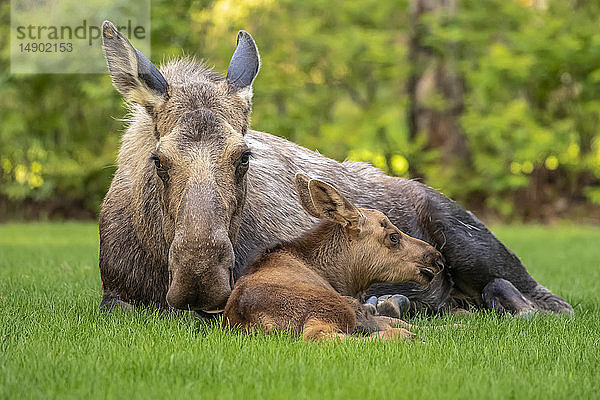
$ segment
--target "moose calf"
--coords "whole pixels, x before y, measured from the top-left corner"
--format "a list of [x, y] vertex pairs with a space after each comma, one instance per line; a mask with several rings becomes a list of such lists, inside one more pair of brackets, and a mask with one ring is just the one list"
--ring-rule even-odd
[[372, 209], [356, 208], [333, 186], [299, 173], [295, 177], [296, 190], [302, 205], [309, 214], [322, 220], [315, 228], [292, 242], [281, 244], [269, 250], [251, 264], [246, 275], [237, 282], [225, 308], [223, 324], [250, 331], [260, 328], [267, 331], [288, 329], [295, 333], [302, 334], [305, 339], [329, 339], [359, 332], [382, 338], [406, 338], [415, 336], [404, 328], [392, 328], [391, 323], [403, 321], [370, 315], [355, 297], [376, 282], [396, 283], [410, 280], [427, 285], [443, 267], [441, 254], [427, 243], [404, 234], [381, 212]]

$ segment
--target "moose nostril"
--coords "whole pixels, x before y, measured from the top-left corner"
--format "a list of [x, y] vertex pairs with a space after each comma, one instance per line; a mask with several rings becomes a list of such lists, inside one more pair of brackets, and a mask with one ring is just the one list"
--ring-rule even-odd
[[440, 259], [439, 258], [436, 262], [436, 266], [439, 268], [439, 272], [441, 272], [444, 268], [444, 262]]
[[231, 289], [233, 289], [235, 282], [234, 271], [232, 267], [230, 267], [229, 270], [230, 274], [229, 275], [230, 285]]

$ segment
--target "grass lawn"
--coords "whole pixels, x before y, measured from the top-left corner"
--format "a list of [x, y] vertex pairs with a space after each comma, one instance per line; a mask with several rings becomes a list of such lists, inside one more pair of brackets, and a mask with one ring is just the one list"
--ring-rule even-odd
[[151, 310], [109, 314], [99, 312], [97, 308], [101, 295], [97, 258], [98, 247], [97, 226], [92, 223], [68, 223], [64, 224], [0, 225], [0, 399], [47, 398], [244, 398], [357, 398], [361, 399], [484, 398], [594, 398], [600, 396], [600, 229], [585, 227], [557, 227], [519, 226], [497, 227], [494, 232], [523, 259], [532, 275], [541, 283], [567, 299], [575, 307], [576, 317], [538, 316], [529, 321], [518, 318], [500, 317], [486, 313], [413, 321], [425, 327], [459, 321], [466, 327], [422, 330], [418, 332], [425, 342], [374, 342], [342, 341], [331, 343], [305, 343], [297, 338], [281, 335], [246, 337], [231, 334], [183, 315], [163, 316]]

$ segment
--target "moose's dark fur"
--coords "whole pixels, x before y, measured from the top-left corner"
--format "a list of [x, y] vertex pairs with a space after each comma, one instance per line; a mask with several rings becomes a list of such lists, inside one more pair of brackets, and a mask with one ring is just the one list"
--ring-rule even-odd
[[[536, 282], [518, 259], [472, 214], [440, 193], [418, 182], [386, 176], [379, 170], [364, 163], [349, 161], [340, 163], [272, 135], [248, 129], [253, 80], [259, 65], [258, 50], [249, 34], [240, 32], [236, 54], [230, 65], [232, 81], [190, 59], [167, 62], [159, 71], [122, 36], [110, 22], [103, 25], [104, 49], [114, 85], [130, 104], [130, 122], [119, 154], [118, 169], [103, 204], [100, 216], [100, 268], [104, 292], [102, 305], [109, 308], [126, 304], [152, 304], [212, 312], [221, 310], [231, 292], [233, 281], [243, 273], [254, 255], [279, 242], [292, 240], [311, 228], [317, 220], [298, 207], [293, 187], [294, 176], [298, 171], [333, 183], [357, 206], [381, 210], [403, 232], [432, 244], [444, 255], [447, 268], [425, 289], [412, 283], [372, 286], [369, 294], [402, 293], [410, 298], [414, 309], [438, 312], [457, 304], [486, 307], [511, 294], [506, 285], [489, 284], [502, 278], [527, 300], [528, 308], [556, 312], [573, 312], [569, 304]], [[500, 301], [511, 312], [523, 311], [509, 306], [524, 303]]]

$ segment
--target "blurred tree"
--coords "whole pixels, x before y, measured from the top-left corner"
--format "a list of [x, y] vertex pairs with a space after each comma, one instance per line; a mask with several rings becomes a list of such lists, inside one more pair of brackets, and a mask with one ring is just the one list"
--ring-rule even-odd
[[[416, 138], [421, 132], [427, 136], [427, 147], [440, 150], [441, 156], [441, 161], [447, 169], [458, 163], [469, 160], [469, 151], [465, 138], [462, 133], [459, 118], [463, 111], [463, 80], [455, 71], [456, 56], [451, 51], [439, 52], [425, 44], [428, 36], [427, 26], [422, 21], [424, 16], [429, 13], [436, 13], [441, 18], [451, 19], [456, 14], [457, 0], [411, 0], [410, 10], [411, 20], [409, 50], [409, 62], [412, 68], [412, 72], [408, 80], [409, 112], [408, 124], [411, 138]], [[449, 45], [455, 48], [454, 44]]]
[[474, 0], [462, 0], [460, 12], [450, 20], [432, 14], [427, 22], [429, 31], [427, 43], [442, 54], [456, 54], [462, 75], [465, 79], [465, 111], [462, 117], [462, 126], [472, 152], [473, 171], [463, 171], [461, 179], [448, 182], [436, 181], [436, 176], [429, 175], [433, 184], [443, 184], [451, 194], [466, 202], [478, 197], [485, 201], [484, 206], [494, 209], [506, 217], [513, 215], [547, 219], [583, 201], [586, 193], [588, 200], [598, 201], [598, 139], [600, 117], [598, 105], [599, 84], [600, 38], [595, 30], [600, 14], [600, 3], [593, 1], [561, 1], [533, 2], [531, 7], [521, 1], [490, 0], [485, 2]]
[[286, 0], [277, 2], [254, 0], [239, 2], [224, 0], [213, 3], [211, 7], [194, 16], [196, 24], [192, 25], [207, 39], [205, 51], [210, 60], [222, 60], [217, 69], [224, 69], [231, 53], [231, 47], [222, 44], [232, 42], [237, 30], [242, 28], [250, 30], [257, 40], [262, 57], [263, 66], [255, 85], [254, 127], [285, 137], [340, 160], [349, 157], [368, 161], [385, 170], [400, 175], [407, 175], [409, 162], [419, 154], [421, 144], [416, 145], [409, 140], [405, 114], [407, 99], [404, 85], [409, 72], [406, 58], [407, 2], [369, 0], [357, 2], [310, 0], [305, 2]]
[[[256, 82], [253, 127], [288, 138], [337, 159], [353, 158], [370, 162], [395, 176], [424, 176], [425, 182], [467, 205], [505, 217], [547, 219], [557, 215], [575, 215], [578, 204], [587, 215], [592, 204], [600, 204], [600, 35], [597, 31], [600, 3], [592, 0], [461, 0], [458, 7], [411, 15], [410, 8], [425, 0], [365, 0], [361, 2], [332, 1], [214, 0], [169, 2], [162, 0], [152, 2], [152, 60], [157, 62], [187, 54], [203, 57], [224, 73], [234, 48], [237, 29], [246, 29], [255, 35], [264, 63]], [[8, 32], [10, 17], [9, 2], [1, 2], [0, 13], [0, 218], [12, 215], [91, 216], [96, 212], [112, 176], [122, 123], [117, 118], [126, 113], [107, 75], [10, 75], [9, 70]], [[426, 87], [429, 81], [436, 84], [416, 102], [410, 103], [410, 94]], [[414, 32], [423, 56], [408, 52]], [[452, 5], [452, 0], [427, 0], [432, 5]], [[422, 113], [431, 115], [421, 123], [417, 123]]]
[[120, 115], [119, 102], [110, 87], [110, 80], [106, 76], [88, 75], [77, 76], [61, 75], [22, 75], [10, 73], [9, 44], [10, 15], [9, 2], [1, 2], [0, 7], [0, 47], [2, 51], [0, 55], [0, 168], [0, 201], [5, 211], [18, 214], [26, 211], [29, 205], [45, 199], [47, 208], [54, 213], [76, 216], [92, 216], [102, 198], [112, 173], [115, 151], [119, 141], [117, 132], [120, 124], [109, 116]]
[[[42, 217], [49, 215], [55, 217], [95, 217], [112, 177], [123, 122], [118, 119], [124, 112], [122, 100], [113, 88], [108, 75], [50, 75], [46, 74], [26, 75], [10, 73], [9, 31], [10, 25], [10, 2], [2, 2], [0, 6], [0, 47], [3, 51], [0, 56], [0, 218], [7, 215], [24, 218]], [[174, 4], [166, 2], [153, 4], [152, 14], [160, 13], [161, 17], [153, 18], [153, 45], [158, 54], [179, 55], [181, 47], [188, 47], [186, 24], [180, 24], [188, 15], [191, 1]], [[158, 34], [154, 34], [155, 29], [161, 30]]]

